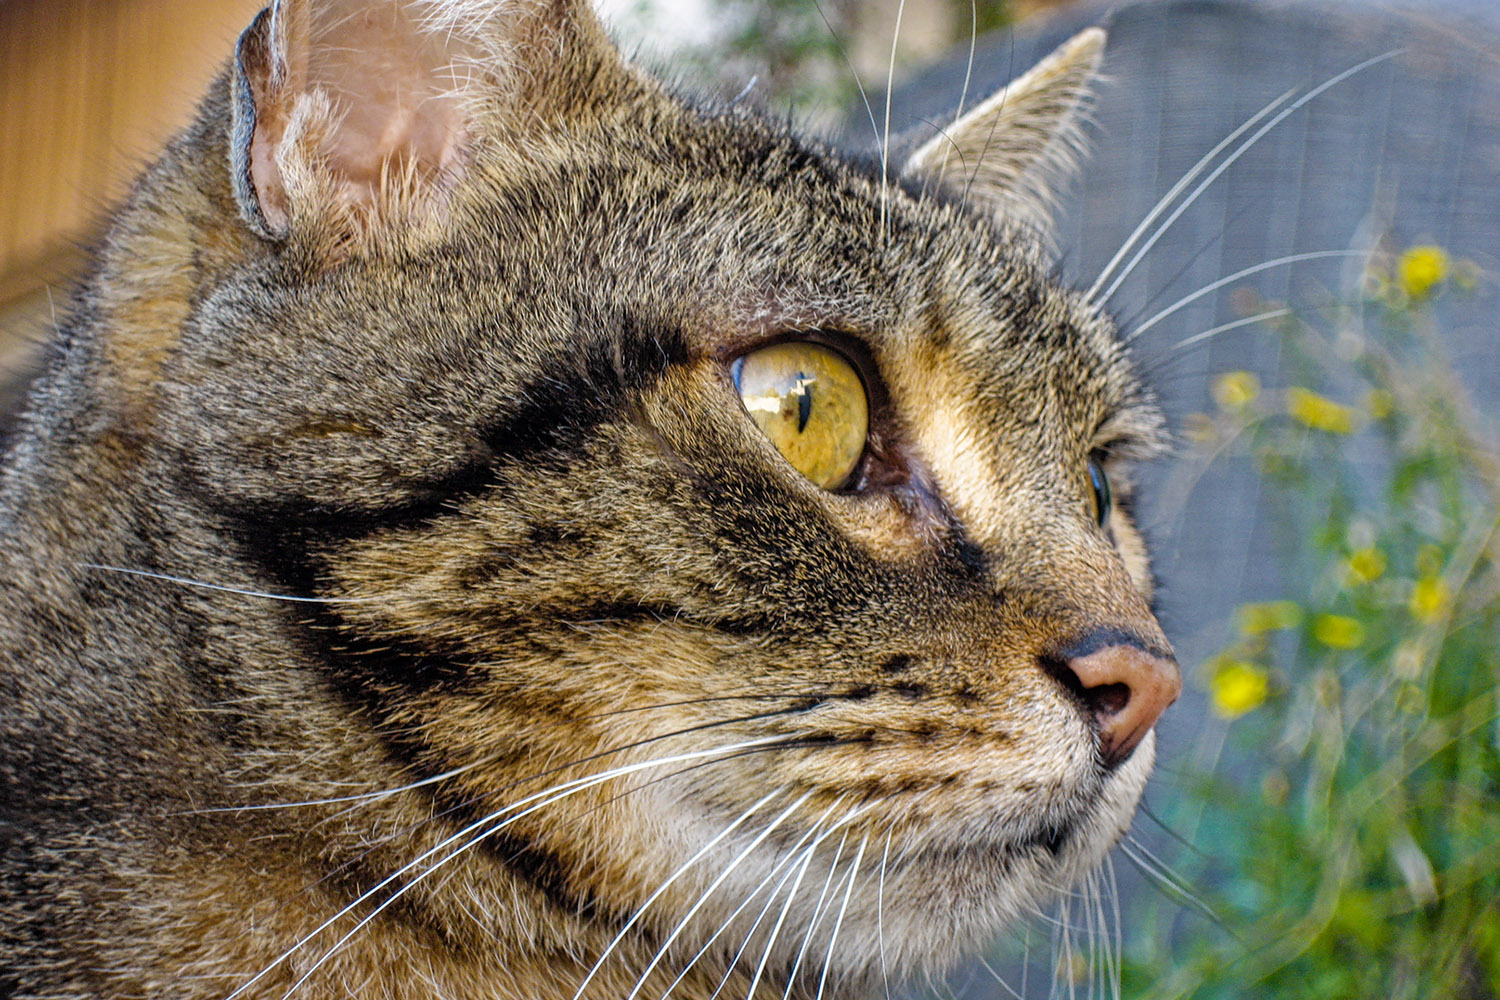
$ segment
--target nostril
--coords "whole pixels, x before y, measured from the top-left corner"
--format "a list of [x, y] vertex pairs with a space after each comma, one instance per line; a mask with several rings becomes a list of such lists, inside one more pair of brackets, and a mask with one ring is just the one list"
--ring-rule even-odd
[[1096, 714], [1107, 715], [1116, 715], [1127, 707], [1131, 694], [1129, 686], [1122, 683], [1110, 683], [1083, 690], [1082, 694], [1084, 699]]
[[1059, 656], [1043, 657], [1042, 666], [1075, 696], [1099, 734], [1101, 759], [1110, 769], [1127, 760], [1164, 711], [1180, 694], [1180, 675], [1174, 659], [1128, 637], [1112, 636], [1110, 643], [1101, 647], [1098, 642], [1081, 643]]

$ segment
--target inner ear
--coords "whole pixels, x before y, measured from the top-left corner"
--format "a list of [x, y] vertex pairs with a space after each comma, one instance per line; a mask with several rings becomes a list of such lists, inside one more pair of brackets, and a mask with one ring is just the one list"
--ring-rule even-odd
[[599, 103], [581, 80], [606, 92], [619, 61], [586, 0], [277, 0], [241, 37], [234, 66], [233, 176], [242, 216], [264, 238], [282, 238], [303, 216], [312, 222], [329, 216], [365, 219], [432, 210], [466, 173], [481, 115], [502, 132], [506, 115], [529, 126], [557, 108], [590, 107]]
[[235, 117], [236, 192], [245, 218], [262, 236], [284, 236], [297, 208], [297, 192], [323, 200], [323, 212], [419, 201], [438, 192], [460, 172], [469, 128], [454, 69], [474, 53], [461, 36], [443, 36], [425, 29], [408, 3], [387, 2], [370, 5], [340, 0], [318, 3], [283, 0], [259, 15], [240, 40], [236, 58]]
[[306, 64], [300, 68], [300, 90], [327, 93], [334, 118], [323, 141], [324, 164], [366, 200], [380, 188], [382, 177], [412, 172], [431, 182], [453, 167], [467, 131], [467, 118], [459, 100], [455, 66], [473, 56], [457, 39], [445, 39], [417, 27], [406, 4], [389, 3], [370, 9], [360, 4], [336, 4], [320, 12], [324, 20], [301, 29], [313, 33], [307, 44], [290, 47]]

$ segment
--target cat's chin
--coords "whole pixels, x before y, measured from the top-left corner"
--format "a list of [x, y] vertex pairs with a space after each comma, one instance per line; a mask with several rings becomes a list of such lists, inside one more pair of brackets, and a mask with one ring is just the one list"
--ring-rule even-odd
[[1128, 831], [1151, 768], [1155, 739], [1151, 736], [1101, 784], [1097, 797], [1051, 840], [1039, 830], [1021, 840], [967, 840], [959, 833], [936, 831], [932, 847], [912, 854], [896, 867], [887, 866], [883, 885], [850, 928], [849, 940], [833, 963], [851, 983], [942, 973], [983, 949], [1019, 921], [1039, 918], [1060, 894], [1084, 895], [1075, 912], [1108, 905], [1099, 896], [1108, 890], [1105, 877], [1095, 877], [1108, 854]]
[[[977, 952], [1018, 921], [1037, 918], [1060, 894], [1084, 892], [1084, 909], [1098, 904], [1097, 895], [1107, 890], [1096, 876], [1109, 852], [1127, 833], [1153, 764], [1155, 733], [1148, 736], [1129, 759], [1110, 772], [1085, 804], [1053, 824], [1039, 823], [1018, 836], [993, 829], [986, 835], [966, 824], [947, 830], [933, 830], [931, 845], [907, 854], [898, 866], [887, 863], [883, 893], [878, 891], [854, 927], [865, 947], [850, 946], [847, 976], [874, 975], [908, 976], [942, 970]], [[861, 955], [873, 963], [858, 967]]]

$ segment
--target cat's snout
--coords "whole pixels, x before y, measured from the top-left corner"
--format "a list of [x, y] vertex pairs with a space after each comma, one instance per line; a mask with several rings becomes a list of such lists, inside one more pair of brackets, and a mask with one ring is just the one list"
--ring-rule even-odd
[[1177, 699], [1181, 689], [1181, 675], [1174, 657], [1118, 634], [1103, 644], [1098, 640], [1081, 642], [1052, 661], [1052, 672], [1079, 698], [1096, 725], [1100, 736], [1100, 752], [1106, 768], [1113, 768], [1127, 759], [1152, 728], [1163, 712]]

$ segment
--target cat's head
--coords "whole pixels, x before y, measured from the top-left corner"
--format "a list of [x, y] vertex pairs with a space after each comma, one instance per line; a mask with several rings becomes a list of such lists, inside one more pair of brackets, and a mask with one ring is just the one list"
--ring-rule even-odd
[[1130, 512], [1127, 464], [1157, 447], [1161, 420], [1108, 319], [1053, 279], [1040, 246], [1045, 194], [1064, 170], [1103, 35], [1091, 31], [921, 147], [873, 167], [855, 163], [742, 107], [686, 103], [619, 58], [586, 6], [573, 0], [285, 0], [257, 21], [240, 43], [221, 164], [201, 173], [220, 212], [198, 220], [196, 285], [176, 334], [151, 360], [152, 397], [123, 418], [171, 459], [187, 502], [212, 510], [265, 584], [336, 598], [305, 631], [328, 682], [419, 776], [453, 773], [428, 789], [464, 823], [493, 814], [497, 882], [511, 847], [540, 862], [550, 889], [604, 927], [635, 927], [681, 960], [733, 922], [710, 954], [732, 955], [769, 897], [788, 923], [770, 960], [785, 975], [801, 948], [842, 981], [942, 960], [1091, 870], [1127, 827], [1153, 758], [1152, 724], [1177, 691], [1176, 665], [1149, 607], [1149, 570]]

